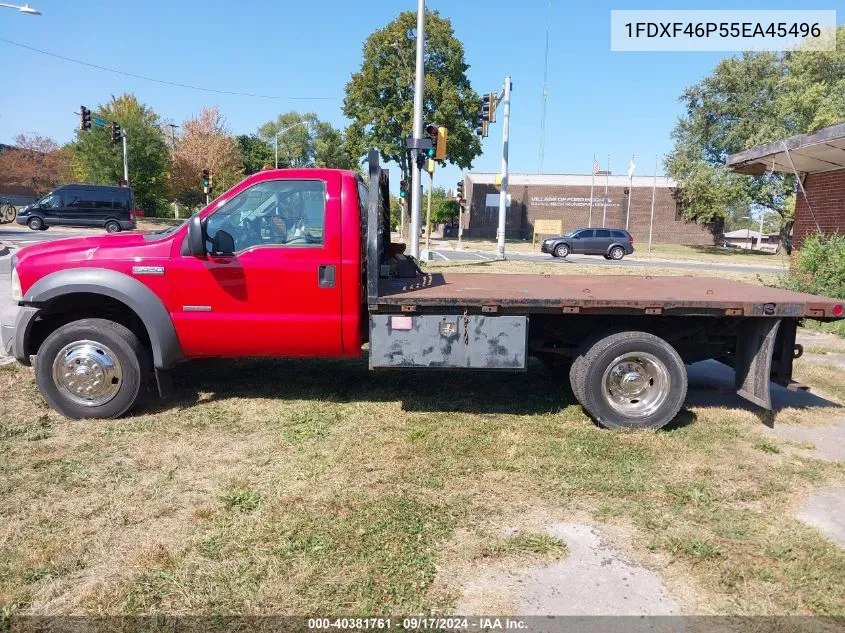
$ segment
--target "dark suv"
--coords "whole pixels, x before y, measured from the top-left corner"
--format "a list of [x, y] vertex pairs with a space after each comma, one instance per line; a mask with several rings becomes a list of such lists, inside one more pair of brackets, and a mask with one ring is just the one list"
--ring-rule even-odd
[[58, 187], [35, 203], [19, 210], [16, 219], [18, 224], [25, 225], [34, 230], [44, 230], [50, 226], [101, 227], [110, 233], [135, 229], [136, 223], [132, 188], [125, 187], [78, 184], [69, 184]]
[[566, 257], [570, 254], [578, 254], [601, 255], [607, 259], [620, 260], [626, 255], [634, 253], [633, 238], [628, 231], [620, 229], [595, 228], [579, 228], [563, 236], [549, 238], [543, 241], [541, 248], [542, 252], [551, 254], [556, 257]]

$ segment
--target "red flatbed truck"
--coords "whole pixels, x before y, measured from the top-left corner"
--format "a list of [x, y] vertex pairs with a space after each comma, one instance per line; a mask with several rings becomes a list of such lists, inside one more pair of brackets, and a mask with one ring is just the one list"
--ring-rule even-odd
[[370, 368], [526, 371], [530, 355], [552, 366], [567, 367], [574, 395], [589, 414], [605, 427], [659, 428], [673, 419], [684, 403], [687, 387], [686, 364], [712, 357], [735, 367], [737, 393], [763, 407], [770, 407], [769, 381], [791, 386], [796, 327], [801, 319], [843, 319], [843, 301], [719, 279], [673, 277], [585, 276], [419, 273], [390, 245], [388, 175], [370, 153], [370, 187], [354, 172], [324, 169], [269, 170], [250, 176], [180, 226], [164, 231], [72, 238], [23, 248], [13, 259], [12, 282], [17, 317], [0, 328], [4, 348], [25, 365], [35, 358], [37, 384], [46, 401], [63, 415], [75, 418], [105, 418], [123, 415], [138, 401], [151, 378], [165, 397], [170, 387], [169, 371], [183, 361], [207, 357], [358, 357], [367, 342]]

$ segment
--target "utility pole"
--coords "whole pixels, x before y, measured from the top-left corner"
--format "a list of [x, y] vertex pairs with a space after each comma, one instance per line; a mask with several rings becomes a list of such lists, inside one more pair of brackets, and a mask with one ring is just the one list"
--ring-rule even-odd
[[[424, 71], [425, 25], [425, 0], [418, 0], [416, 39], [416, 67], [414, 101], [414, 116], [413, 135], [414, 139], [421, 139], [423, 135]], [[421, 174], [421, 168], [417, 160], [420, 150], [415, 148], [412, 152], [412, 170], [410, 234], [411, 254], [414, 258], [419, 259], [420, 253], [419, 244], [421, 217], [421, 195], [422, 191]]]
[[428, 200], [426, 222], [426, 241], [425, 246], [427, 259], [431, 259], [430, 248], [431, 218], [432, 199], [433, 181], [433, 170], [429, 171], [430, 183], [428, 194]]
[[760, 217], [759, 234], [757, 248], [758, 250], [762, 250], [763, 225], [764, 222], [765, 212], [762, 208], [760, 212]]
[[497, 260], [505, 260], [505, 237], [507, 202], [508, 178], [509, 123], [510, 113], [510, 104], [511, 78], [508, 74], [505, 78], [502, 100], [504, 109], [503, 112], [503, 140], [502, 159], [501, 182], [499, 202], [499, 210], [497, 240]]
[[657, 174], [658, 164], [658, 158], [659, 157], [655, 156], [655, 165], [653, 185], [653, 189], [651, 209], [650, 223], [649, 230], [649, 237], [648, 252], [651, 253], [652, 249], [652, 241], [653, 225], [655, 205], [656, 193]]
[[128, 166], [128, 153], [127, 136], [125, 128], [122, 132], [123, 160], [124, 179], [128, 188], [130, 186]]
[[629, 230], [629, 225], [631, 205], [631, 201], [633, 193], [633, 176], [635, 168], [634, 156], [632, 155], [628, 173], [629, 179], [628, 198], [627, 202], [626, 219], [626, 230]]

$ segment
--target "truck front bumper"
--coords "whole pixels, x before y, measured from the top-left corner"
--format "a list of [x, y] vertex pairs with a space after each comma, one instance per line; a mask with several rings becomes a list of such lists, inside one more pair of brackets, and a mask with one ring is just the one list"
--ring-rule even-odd
[[26, 352], [26, 341], [32, 325], [38, 312], [38, 308], [23, 306], [13, 306], [2, 311], [2, 323], [0, 323], [0, 342], [2, 342], [2, 349], [5, 354], [13, 357], [24, 365], [30, 365], [29, 356]]

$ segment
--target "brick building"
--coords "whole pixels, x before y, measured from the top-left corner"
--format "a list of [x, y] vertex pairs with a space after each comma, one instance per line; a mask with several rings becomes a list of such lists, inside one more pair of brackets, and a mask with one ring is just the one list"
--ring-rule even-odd
[[[629, 195], [631, 195], [628, 228], [637, 242], [648, 242], [654, 178], [649, 176], [634, 176], [631, 194], [627, 175], [596, 175], [591, 204], [591, 175], [510, 174], [508, 190], [509, 206], [507, 214], [506, 231], [508, 237], [532, 238], [535, 219], [562, 219], [564, 232], [581, 227], [607, 227], [625, 228]], [[667, 178], [658, 176], [655, 191], [653, 242], [698, 245], [712, 245], [720, 236], [722, 226], [704, 226], [681, 219], [675, 196], [675, 182]], [[464, 215], [465, 237], [495, 238], [498, 224], [499, 187], [495, 183], [495, 173], [468, 173], [465, 182], [465, 194], [469, 203], [469, 212]], [[605, 203], [605, 183], [607, 179], [608, 193]]]
[[807, 235], [819, 231], [826, 233], [840, 232], [845, 235], [845, 122], [808, 134], [794, 136], [772, 143], [751, 148], [728, 157], [728, 166], [735, 172], [750, 175], [763, 175], [767, 170], [798, 174], [804, 190], [798, 190], [793, 231], [793, 244], [799, 248]]

